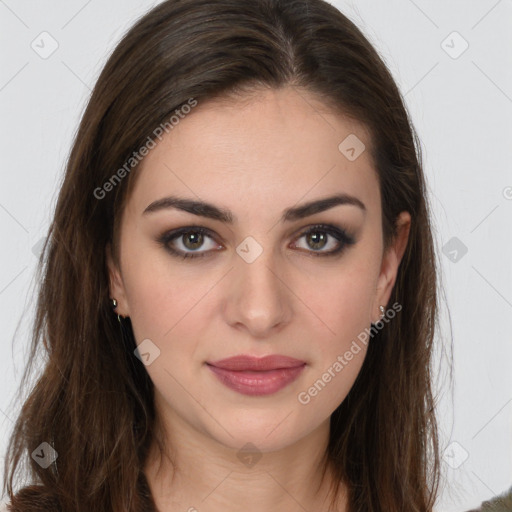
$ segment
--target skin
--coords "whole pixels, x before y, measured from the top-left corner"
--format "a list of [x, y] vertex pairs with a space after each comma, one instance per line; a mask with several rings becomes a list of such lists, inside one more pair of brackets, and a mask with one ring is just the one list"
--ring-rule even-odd
[[[332, 112], [309, 92], [288, 87], [277, 90], [262, 90], [238, 100], [212, 101], [199, 105], [148, 154], [138, 170], [137, 182], [122, 214], [118, 265], [107, 247], [111, 297], [118, 299], [117, 313], [131, 318], [137, 344], [148, 338], [160, 349], [160, 355], [146, 368], [154, 384], [157, 414], [171, 452], [161, 460], [154, 445], [144, 470], [160, 511], [327, 511], [327, 487], [330, 476], [321, 484], [318, 468], [328, 443], [330, 415], [347, 395], [364, 361], [366, 346], [306, 405], [296, 399], [347, 351], [359, 334], [380, 318], [379, 305], [387, 305], [409, 234], [410, 215], [403, 211], [398, 220], [398, 236], [388, 252], [383, 251], [380, 191], [368, 150], [350, 162], [337, 147], [350, 134], [354, 134], [369, 147], [368, 133], [358, 124]], [[307, 365], [297, 380], [271, 396], [253, 397], [240, 394], [222, 385], [204, 363], [239, 354], [283, 354], [306, 361]], [[237, 220], [231, 225], [170, 208], [143, 215], [146, 206], [170, 194], [208, 202], [231, 211]], [[283, 209], [343, 192], [359, 198], [366, 205], [366, 212], [353, 205], [340, 205], [293, 222], [280, 222]], [[161, 234], [177, 228], [200, 225], [210, 229], [214, 238], [205, 237], [202, 245], [183, 235], [169, 244], [187, 252], [209, 252], [204, 258], [182, 259], [172, 255], [156, 241]], [[312, 254], [333, 250], [339, 244], [332, 235], [323, 243], [303, 235], [307, 228], [318, 223], [341, 226], [357, 241], [333, 257]], [[264, 251], [250, 264], [235, 251], [248, 235], [254, 238]], [[262, 457], [251, 467], [243, 463], [236, 453], [250, 441]], [[345, 510], [344, 493], [338, 510]]]

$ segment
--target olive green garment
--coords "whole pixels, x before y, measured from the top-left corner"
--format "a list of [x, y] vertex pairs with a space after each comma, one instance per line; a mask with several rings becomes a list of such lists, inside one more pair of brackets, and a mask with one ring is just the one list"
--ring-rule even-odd
[[509, 490], [502, 494], [482, 503], [480, 508], [469, 511], [467, 512], [512, 512], [512, 487], [510, 487]]

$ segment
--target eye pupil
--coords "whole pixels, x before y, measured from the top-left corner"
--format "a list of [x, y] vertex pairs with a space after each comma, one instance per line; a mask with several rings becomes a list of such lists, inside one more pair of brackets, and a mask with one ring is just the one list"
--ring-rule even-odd
[[[307, 236], [308, 244], [311, 248], [316, 249], [320, 249], [325, 246], [325, 244], [327, 240], [327, 235], [323, 233], [317, 231], [315, 232], [309, 233]], [[309, 242], [312, 241], [312, 244]]]
[[[190, 232], [183, 235], [184, 243], [184, 244], [188, 249], [192, 250], [197, 249], [202, 245], [203, 241], [203, 234], [198, 232]], [[192, 241], [189, 245], [188, 240]]]

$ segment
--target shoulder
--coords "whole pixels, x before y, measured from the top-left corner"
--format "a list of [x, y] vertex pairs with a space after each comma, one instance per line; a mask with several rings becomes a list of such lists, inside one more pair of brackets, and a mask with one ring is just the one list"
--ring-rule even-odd
[[512, 486], [507, 491], [500, 495], [494, 497], [487, 501], [482, 502], [480, 508], [474, 509], [467, 512], [506, 512], [512, 510]]
[[13, 510], [20, 512], [39, 512], [43, 510], [46, 512], [56, 512], [61, 510], [56, 493], [41, 484], [35, 484], [29, 485], [18, 490], [11, 501], [9, 497], [4, 496], [0, 504], [0, 512], [10, 512]]

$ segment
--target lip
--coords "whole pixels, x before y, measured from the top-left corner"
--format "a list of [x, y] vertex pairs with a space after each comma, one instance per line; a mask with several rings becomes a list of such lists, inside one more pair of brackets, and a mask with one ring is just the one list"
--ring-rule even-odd
[[206, 363], [208, 367], [219, 380], [229, 388], [242, 394], [253, 396], [269, 395], [277, 392], [296, 380], [305, 367], [306, 362], [283, 355], [272, 355], [259, 358], [247, 355], [241, 355]]
[[208, 364], [222, 369], [236, 371], [266, 371], [270, 370], [294, 368], [304, 365], [305, 361], [282, 355], [270, 355], [262, 357], [257, 357], [249, 355], [238, 355], [229, 358], [207, 363]]

